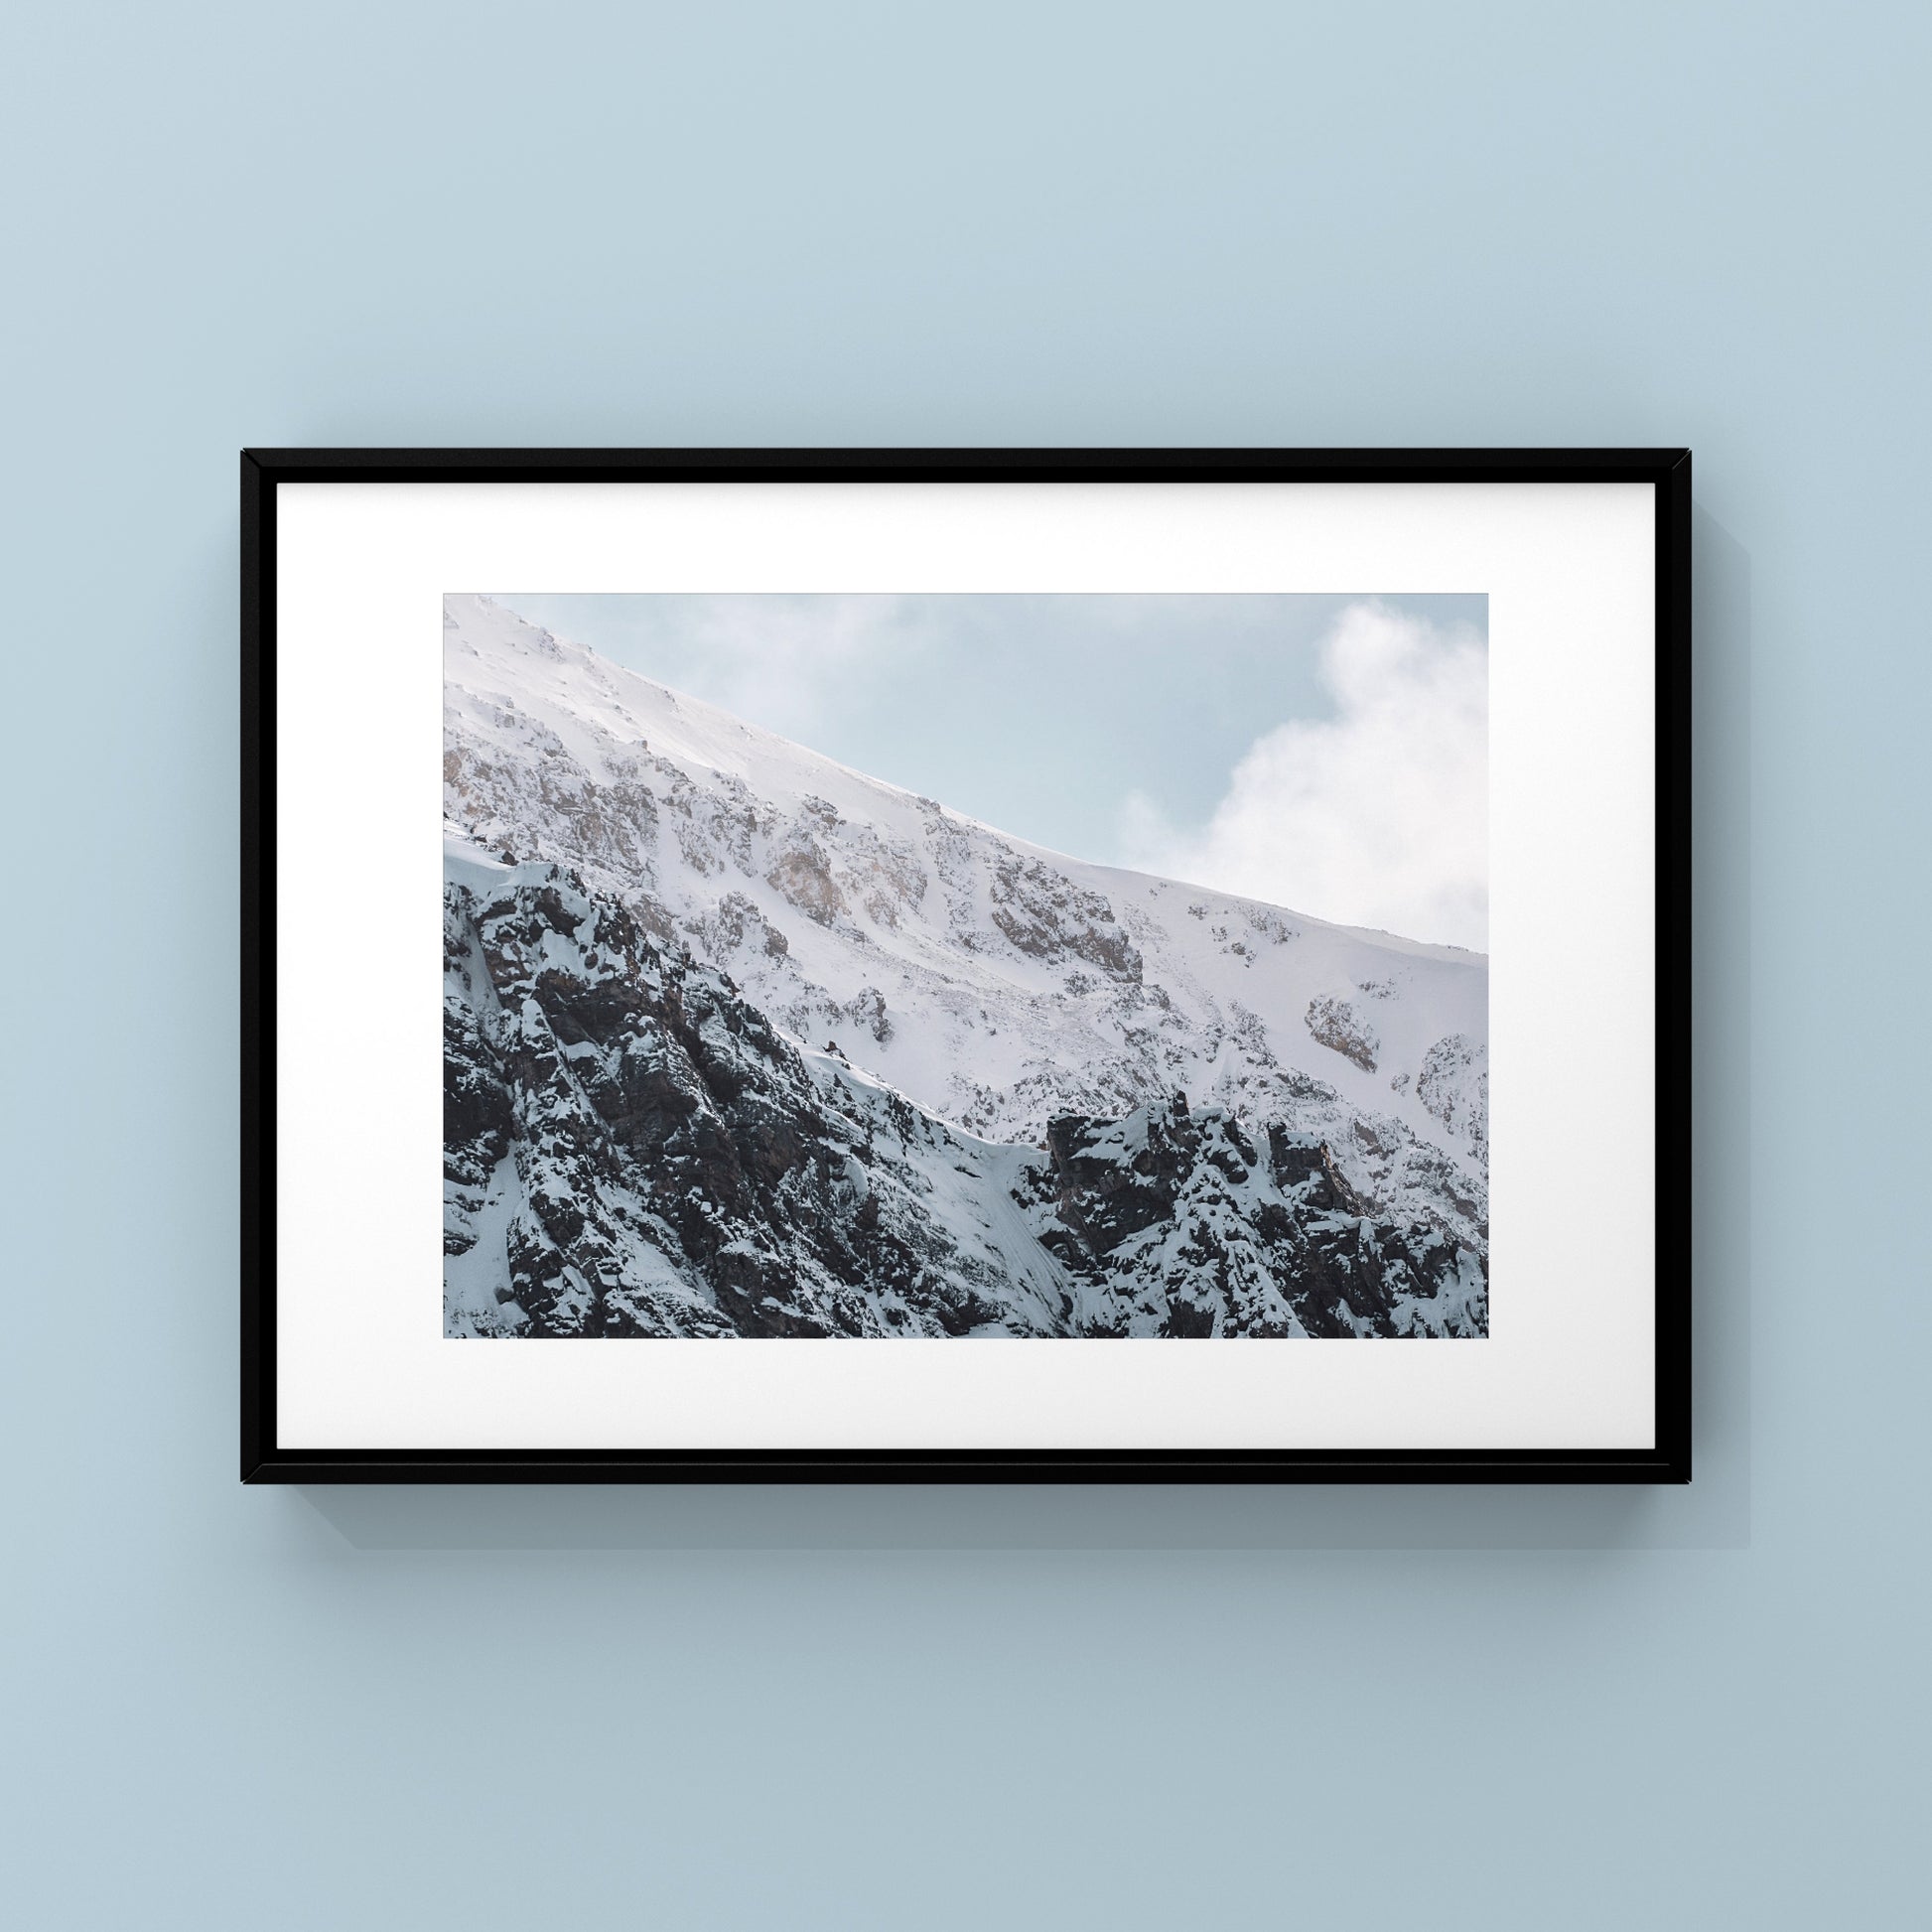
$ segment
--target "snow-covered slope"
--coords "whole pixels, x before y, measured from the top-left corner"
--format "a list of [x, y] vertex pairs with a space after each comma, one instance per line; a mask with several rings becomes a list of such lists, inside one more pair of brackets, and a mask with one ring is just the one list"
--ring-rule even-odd
[[1338, 1178], [1370, 1211], [1420, 1218], [1486, 1252], [1487, 961], [1479, 955], [1339, 927], [1229, 895], [1063, 858], [852, 770], [557, 639], [483, 597], [451, 596], [445, 605], [445, 832], [497, 861], [557, 864], [627, 911], [647, 933], [725, 975], [735, 994], [794, 1042], [820, 1051], [974, 1141], [1040, 1147], [1055, 1116], [1119, 1117], [1184, 1097], [1195, 1112], [1218, 1107], [1253, 1142], [1273, 1125], [1326, 1147]]

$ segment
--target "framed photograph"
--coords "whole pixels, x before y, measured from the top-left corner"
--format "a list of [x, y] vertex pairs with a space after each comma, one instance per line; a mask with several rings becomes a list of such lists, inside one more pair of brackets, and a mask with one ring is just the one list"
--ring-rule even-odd
[[262, 451], [241, 458], [242, 1018], [241, 1429], [244, 1480], [1400, 1480], [1687, 1481], [1690, 1474], [1690, 459], [1688, 451]]

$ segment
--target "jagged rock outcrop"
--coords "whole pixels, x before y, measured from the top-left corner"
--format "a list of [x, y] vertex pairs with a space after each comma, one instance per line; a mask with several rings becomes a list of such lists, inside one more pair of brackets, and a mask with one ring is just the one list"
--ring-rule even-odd
[[1436, 1041], [1425, 1056], [1417, 1081], [1418, 1096], [1429, 1113], [1442, 1122], [1450, 1135], [1466, 1141], [1478, 1154], [1486, 1156], [1488, 1113], [1487, 1046], [1460, 1033]]
[[623, 907], [589, 895], [573, 875], [541, 864], [494, 870], [473, 861], [446, 890], [446, 1268], [451, 1332], [564, 1335], [760, 1335], [962, 1334], [983, 1328], [1049, 1333], [1059, 1318], [1059, 1279], [1046, 1256], [1003, 1255], [979, 1218], [984, 1201], [999, 1201], [1017, 1161], [964, 1142], [898, 1097], [791, 1044], [718, 973], [653, 940]]
[[1478, 1253], [1438, 1229], [1376, 1219], [1342, 1175], [1327, 1144], [1274, 1122], [1258, 1142], [1223, 1108], [1193, 1112], [1180, 1094], [1170, 1103], [1109, 1122], [1069, 1116], [1050, 1123], [1047, 1165], [1025, 1177], [1037, 1203], [1051, 1203], [1052, 1221], [1040, 1238], [1079, 1285], [1070, 1325], [1083, 1335], [1252, 1336], [1480, 1334], [1487, 1324], [1487, 1272]]

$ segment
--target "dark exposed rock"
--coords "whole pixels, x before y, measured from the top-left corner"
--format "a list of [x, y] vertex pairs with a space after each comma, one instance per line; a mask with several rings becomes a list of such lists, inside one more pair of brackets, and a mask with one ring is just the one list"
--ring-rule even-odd
[[1271, 1123], [1265, 1161], [1238, 1121], [1217, 1108], [1192, 1114], [1180, 1097], [1119, 1121], [1059, 1117], [1048, 1126], [1045, 1188], [1053, 1216], [1040, 1239], [1084, 1287], [1079, 1331], [1091, 1334], [1226, 1335], [1482, 1333], [1487, 1323], [1486, 1266], [1480, 1257], [1431, 1226], [1374, 1219], [1342, 1176], [1326, 1144]]
[[[904, 1142], [945, 1132], [906, 1105], [861, 1105], [840, 1081], [816, 1078], [799, 1053], [723, 977], [652, 941], [621, 905], [594, 898], [566, 872], [529, 865], [487, 895], [455, 886], [447, 895], [446, 1139], [454, 1183], [447, 1249], [465, 1269], [484, 1260], [477, 1229], [501, 1215], [501, 1319], [493, 1323], [478, 1290], [452, 1299], [452, 1331], [563, 1335], [965, 1333], [990, 1322], [1035, 1331], [1039, 1323], [1001, 1281], [974, 1282], [983, 1269], [921, 1205], [919, 1160]], [[867, 1164], [893, 1175], [886, 1204]]]

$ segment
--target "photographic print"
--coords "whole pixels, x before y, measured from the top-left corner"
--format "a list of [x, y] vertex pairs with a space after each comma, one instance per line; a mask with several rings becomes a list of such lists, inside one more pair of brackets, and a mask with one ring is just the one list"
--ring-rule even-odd
[[1480, 1340], [1488, 1334], [1488, 647], [1485, 598], [1292, 594], [574, 595], [453, 592], [444, 598], [444, 1335], [454, 1338], [853, 1337]]

